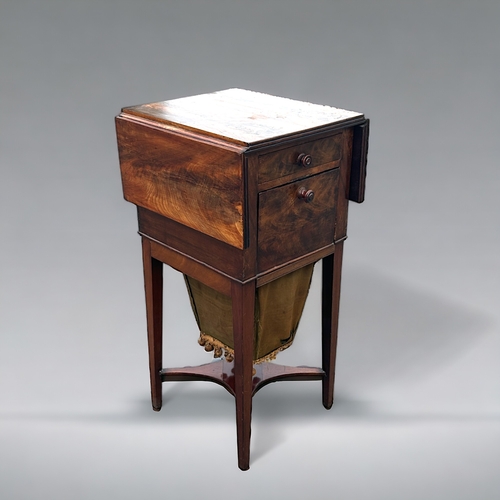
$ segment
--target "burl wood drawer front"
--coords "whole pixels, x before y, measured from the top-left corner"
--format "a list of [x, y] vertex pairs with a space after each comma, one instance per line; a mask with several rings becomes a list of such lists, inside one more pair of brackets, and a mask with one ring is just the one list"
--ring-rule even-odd
[[[341, 160], [342, 154], [342, 133], [338, 133], [332, 136], [304, 143], [259, 156], [259, 172], [258, 176], [259, 184], [263, 184], [277, 179], [281, 179], [291, 176], [295, 177], [306, 175], [312, 171], [310, 170], [332, 162]], [[324, 168], [332, 168], [332, 165]]]
[[258, 272], [263, 272], [333, 243], [336, 203], [338, 191], [339, 168], [331, 170], [259, 193], [258, 238]]

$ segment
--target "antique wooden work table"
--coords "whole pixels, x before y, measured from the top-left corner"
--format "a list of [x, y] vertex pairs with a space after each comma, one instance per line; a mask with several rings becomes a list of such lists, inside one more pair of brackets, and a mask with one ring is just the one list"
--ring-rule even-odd
[[[368, 121], [362, 114], [238, 89], [232, 89], [215, 93], [125, 108], [116, 120], [120, 162], [125, 199], [138, 206], [139, 234], [142, 238], [152, 402], [154, 411], [162, 407], [162, 381], [209, 380], [224, 386], [236, 399], [238, 466], [244, 470], [249, 469], [252, 395], [264, 385], [279, 380], [321, 380], [323, 385], [323, 406], [332, 407], [343, 244], [346, 237], [348, 200], [363, 202], [368, 134]], [[322, 368], [288, 367], [266, 362], [254, 365], [254, 314], [256, 289], [322, 259]], [[213, 362], [198, 367], [162, 368], [162, 267], [164, 263], [231, 299], [234, 360]]]

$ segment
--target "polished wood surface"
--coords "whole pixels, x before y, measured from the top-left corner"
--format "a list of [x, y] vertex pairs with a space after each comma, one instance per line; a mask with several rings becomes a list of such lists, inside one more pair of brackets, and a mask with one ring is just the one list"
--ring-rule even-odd
[[168, 248], [174, 250], [182, 255], [188, 255], [194, 260], [212, 269], [216, 269], [223, 274], [242, 281], [255, 276], [256, 267], [253, 263], [253, 259], [248, 259], [249, 249], [242, 250], [209, 236], [198, 232], [186, 226], [146, 209], [139, 207], [138, 211], [139, 233], [162, 244]]
[[233, 319], [234, 361], [236, 415], [238, 456], [238, 464], [241, 470], [247, 470], [250, 465], [250, 441], [251, 429], [253, 362], [253, 353], [255, 297], [256, 284], [254, 280], [242, 285], [233, 281], [231, 291]]
[[151, 252], [151, 242], [147, 239], [143, 237], [142, 242], [144, 279], [145, 287], [149, 357], [152, 406], [155, 411], [160, 411], [162, 404], [162, 396], [160, 372], [162, 365], [162, 345], [163, 301], [163, 265], [161, 261], [153, 258]]
[[133, 122], [122, 117], [117, 119], [116, 125], [119, 144], [119, 152], [124, 195], [126, 200], [157, 213], [238, 248], [243, 248], [243, 207], [244, 201], [243, 162], [241, 153], [173, 134], [166, 135], [165, 131]]
[[[234, 361], [230, 362], [223, 359], [212, 362], [202, 365], [181, 367], [177, 368], [165, 368], [160, 371], [160, 377], [163, 382], [172, 381], [207, 381], [216, 383], [226, 389], [231, 395], [235, 396], [235, 378]], [[264, 362], [254, 366], [255, 373], [252, 377], [252, 395], [255, 395], [262, 388], [271, 383], [279, 381], [305, 381], [324, 380], [325, 373], [321, 368], [300, 366], [294, 367], [282, 365], [272, 362]]]
[[334, 393], [335, 369], [337, 345], [340, 297], [341, 283], [341, 274], [344, 242], [342, 241], [336, 245], [335, 252], [323, 259], [322, 275], [322, 367], [325, 373], [323, 381], [323, 404], [326, 409], [330, 409], [333, 405]]
[[364, 202], [366, 178], [366, 169], [368, 150], [369, 120], [366, 120], [365, 122], [353, 128], [352, 164], [350, 178], [349, 199], [358, 203]]
[[[309, 177], [260, 193], [259, 198], [258, 255], [258, 268], [260, 272], [271, 269], [300, 256], [311, 252], [334, 242], [334, 231], [335, 211], [338, 189], [339, 169], [334, 169], [329, 171]], [[300, 195], [300, 189], [314, 192], [314, 198], [309, 204]]]
[[269, 95], [241, 89], [228, 89], [223, 91], [124, 108], [123, 112], [156, 122], [193, 131], [198, 131], [203, 134], [230, 141], [237, 144], [248, 145], [309, 130], [337, 123], [349, 122], [349, 120], [363, 118], [361, 113]]
[[[166, 381], [209, 380], [222, 385], [235, 397], [236, 409], [238, 465], [243, 471], [249, 469], [252, 396], [268, 383], [283, 380], [322, 380], [323, 406], [331, 408], [333, 401], [343, 243], [347, 236], [348, 199], [359, 202], [364, 200], [368, 123], [362, 114], [235, 89], [222, 92], [124, 108], [116, 121], [124, 197], [138, 206], [139, 233], [142, 239], [152, 406], [158, 412], [162, 405], [161, 383]], [[322, 284], [322, 368], [285, 367], [271, 363], [253, 365], [253, 336], [256, 288], [319, 260], [323, 259]], [[234, 362], [208, 363], [199, 367], [167, 368], [162, 367], [163, 324], [163, 263], [230, 297], [233, 315]]]
[[347, 235], [347, 224], [349, 195], [350, 175], [352, 164], [352, 128], [346, 130], [343, 135], [344, 145], [344, 154], [341, 160], [336, 205], [336, 211], [334, 237], [335, 242], [345, 239]]
[[[288, 148], [261, 155], [259, 157], [259, 172], [258, 176], [260, 187], [268, 187], [264, 183], [277, 179], [282, 183], [286, 180], [313, 174], [334, 167], [327, 164], [339, 160], [342, 154], [342, 148], [343, 142], [341, 133], [338, 133], [333, 136], [297, 144]], [[306, 165], [303, 164], [301, 155], [310, 158]]]

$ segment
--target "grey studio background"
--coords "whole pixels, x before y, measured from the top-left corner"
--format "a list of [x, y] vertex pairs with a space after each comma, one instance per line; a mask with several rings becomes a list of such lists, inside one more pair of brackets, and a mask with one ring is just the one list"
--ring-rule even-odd
[[[500, 3], [496, 1], [319, 1], [133, 1], [1, 0], [0, 5], [0, 499], [213, 498], [228, 495], [236, 498], [439, 499], [500, 499], [500, 216], [499, 189]], [[244, 473], [237, 469], [234, 401], [221, 387], [200, 383], [164, 385], [164, 409], [157, 415], [150, 408], [141, 255], [134, 207], [122, 200], [114, 125], [120, 107], [226, 89], [233, 86], [362, 112], [372, 120], [366, 203], [350, 206], [349, 236], [345, 253], [335, 405], [330, 412], [323, 410], [319, 382], [281, 383], [266, 387], [254, 398], [251, 469]], [[165, 272], [167, 366], [208, 362], [211, 358], [196, 344], [197, 332], [181, 277], [173, 271]], [[320, 362], [319, 282], [315, 278], [295, 345], [277, 359], [282, 363], [315, 365]]]

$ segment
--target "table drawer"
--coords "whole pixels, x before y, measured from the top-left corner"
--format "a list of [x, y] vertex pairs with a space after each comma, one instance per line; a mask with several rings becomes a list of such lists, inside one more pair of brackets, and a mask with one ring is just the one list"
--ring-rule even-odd
[[304, 178], [260, 193], [259, 198], [258, 231], [258, 272], [263, 272], [333, 243], [336, 205], [339, 180], [339, 169], [337, 168], [313, 176]]
[[[338, 133], [332, 136], [317, 140], [303, 143], [259, 156], [259, 172], [258, 176], [259, 184], [261, 184], [289, 176], [303, 176], [323, 165], [340, 160], [342, 156], [342, 133]], [[332, 165], [325, 168], [331, 168], [339, 165]]]

